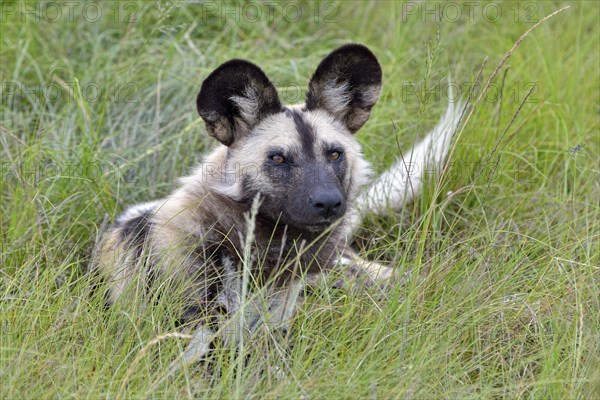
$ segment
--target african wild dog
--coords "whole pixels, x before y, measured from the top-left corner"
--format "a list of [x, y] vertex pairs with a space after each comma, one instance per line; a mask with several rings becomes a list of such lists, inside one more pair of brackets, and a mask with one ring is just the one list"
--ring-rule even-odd
[[[133, 275], [172, 277], [186, 288], [183, 320], [199, 320], [195, 336], [186, 354], [187, 359], [203, 355], [223, 324], [241, 317], [246, 331], [254, 331], [262, 322], [283, 323], [290, 318], [303, 283], [344, 266], [349, 274], [375, 280], [388, 278], [393, 274], [390, 268], [359, 260], [346, 244], [362, 214], [400, 206], [418, 190], [421, 176], [408, 176], [408, 171], [400, 161], [366, 191], [362, 191], [371, 174], [354, 135], [367, 121], [380, 93], [383, 73], [376, 58], [364, 45], [350, 44], [336, 49], [321, 62], [310, 80], [305, 105], [283, 106], [273, 85], [259, 67], [245, 60], [232, 60], [221, 65], [204, 80], [197, 99], [197, 108], [209, 134], [221, 143], [190, 175], [182, 179], [180, 187], [165, 199], [135, 206], [125, 211], [101, 239], [96, 249], [93, 264], [107, 278], [113, 303], [130, 285]], [[425, 140], [404, 157], [405, 162], [435, 164], [445, 158], [451, 134], [457, 123], [456, 107], [450, 103], [447, 113], [438, 126]], [[262, 290], [247, 290], [249, 283]], [[233, 332], [234, 339], [244, 332]]]

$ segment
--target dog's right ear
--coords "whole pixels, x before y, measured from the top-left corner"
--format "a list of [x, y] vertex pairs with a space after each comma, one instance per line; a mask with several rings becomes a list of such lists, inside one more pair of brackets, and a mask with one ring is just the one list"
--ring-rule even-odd
[[199, 114], [205, 122], [209, 134], [228, 147], [237, 140], [250, 132], [255, 125], [267, 116], [280, 111], [282, 107], [276, 90], [263, 71], [257, 66], [245, 60], [231, 60], [221, 65], [206, 78], [197, 97], [196, 103]]

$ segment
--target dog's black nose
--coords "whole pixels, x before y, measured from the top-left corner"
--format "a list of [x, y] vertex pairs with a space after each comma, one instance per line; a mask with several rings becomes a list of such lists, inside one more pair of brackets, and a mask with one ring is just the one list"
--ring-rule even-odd
[[309, 198], [309, 202], [313, 209], [315, 211], [323, 217], [328, 218], [338, 216], [342, 208], [343, 198], [341, 192], [337, 189], [330, 189], [324, 190], [325, 189], [314, 192]]

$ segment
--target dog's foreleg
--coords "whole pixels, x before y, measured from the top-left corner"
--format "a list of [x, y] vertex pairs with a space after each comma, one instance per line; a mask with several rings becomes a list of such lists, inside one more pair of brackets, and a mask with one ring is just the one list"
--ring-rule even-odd
[[361, 258], [353, 252], [346, 252], [346, 254], [339, 259], [340, 263], [348, 270], [351, 275], [358, 275], [365, 272], [371, 282], [380, 283], [386, 282], [393, 274], [393, 269], [382, 265], [378, 263], [369, 261]]
[[[385, 286], [394, 275], [392, 268], [360, 258], [355, 251], [347, 247], [342, 255], [337, 258], [336, 266], [330, 273], [311, 276], [308, 281], [308, 286], [315, 286], [321, 282], [327, 284], [327, 282], [334, 283], [330, 286], [337, 288], [341, 288], [358, 282], [367, 286]], [[333, 282], [329, 279], [334, 276]]]
[[183, 363], [188, 364], [201, 359], [207, 355], [210, 350], [211, 343], [215, 338], [215, 333], [210, 329], [203, 325], [200, 325], [196, 330], [186, 350], [183, 355]]

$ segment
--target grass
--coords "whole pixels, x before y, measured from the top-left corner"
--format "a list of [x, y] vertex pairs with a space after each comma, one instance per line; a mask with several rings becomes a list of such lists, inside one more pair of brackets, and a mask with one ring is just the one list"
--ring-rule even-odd
[[[174, 335], [176, 306], [164, 298], [154, 307], [144, 307], [135, 300], [104, 310], [102, 289], [93, 292], [86, 267], [99, 226], [106, 216], [112, 220], [126, 205], [164, 196], [213, 144], [196, 114], [194, 100], [203, 78], [221, 63], [232, 58], [249, 58], [264, 68], [288, 103], [301, 101], [309, 76], [323, 56], [340, 44], [352, 41], [365, 43], [378, 55], [384, 71], [384, 93], [358, 138], [378, 172], [434, 125], [446, 102], [437, 85], [450, 73], [467, 95], [484, 59], [483, 83], [518, 38], [538, 20], [565, 5], [558, 2], [493, 3], [502, 15], [490, 8], [459, 6], [460, 18], [442, 2], [427, 5], [439, 14], [428, 14], [421, 3], [293, 2], [286, 6], [251, 3], [96, 2], [100, 16], [80, 3], [70, 16], [65, 5], [59, 18], [48, 2], [2, 3], [0, 50], [2, 171], [1, 190], [0, 383], [3, 398], [382, 398], [594, 398], [600, 393], [600, 216], [599, 7], [595, 2], [573, 2], [570, 9], [546, 22], [525, 39], [499, 73], [457, 140], [449, 170], [438, 186], [433, 180], [422, 197], [402, 211], [383, 218], [368, 218], [356, 245], [366, 257], [387, 262], [405, 276], [404, 283], [375, 298], [363, 293], [325, 290], [311, 296], [285, 336], [265, 331], [246, 344], [247, 366], [239, 369], [238, 355], [230, 348], [216, 349], [213, 373], [200, 364], [165, 378], [169, 365], [185, 347], [187, 339]], [[534, 82], [536, 86], [526, 103], [521, 104]], [[38, 10], [39, 19], [24, 10]]]

